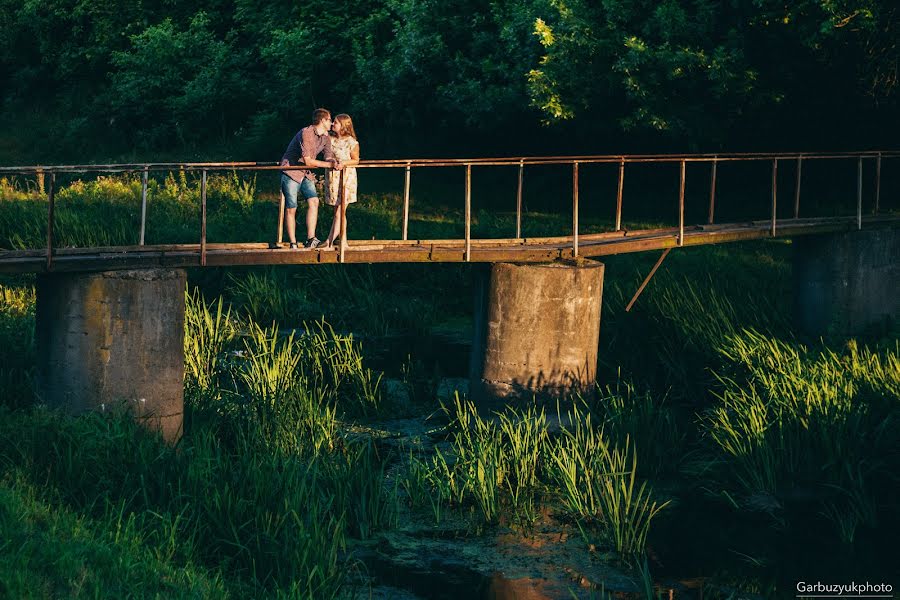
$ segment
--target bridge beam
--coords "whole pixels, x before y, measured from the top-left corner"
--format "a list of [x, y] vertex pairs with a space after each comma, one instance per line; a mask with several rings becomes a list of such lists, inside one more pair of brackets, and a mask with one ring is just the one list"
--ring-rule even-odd
[[793, 240], [794, 302], [795, 320], [800, 331], [808, 335], [820, 336], [825, 335], [849, 336], [871, 333], [886, 333], [893, 324], [900, 322], [900, 228], [886, 228], [800, 237]]
[[564, 263], [534, 264], [495, 263], [480, 278], [476, 298], [475, 331], [470, 369], [470, 396], [484, 406], [494, 401], [521, 396], [555, 396], [591, 390], [595, 385], [604, 269], [603, 263], [585, 260]]
[[167, 441], [174, 443], [182, 434], [184, 357], [183, 348], [186, 272], [179, 268], [106, 272], [39, 275], [37, 286], [36, 337], [38, 360], [38, 396], [44, 403], [74, 415], [90, 410], [113, 410], [123, 404], [146, 427], [160, 432]]

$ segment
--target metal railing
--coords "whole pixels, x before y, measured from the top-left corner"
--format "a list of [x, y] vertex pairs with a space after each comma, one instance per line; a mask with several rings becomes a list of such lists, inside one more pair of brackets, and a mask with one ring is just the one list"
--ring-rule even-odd
[[[523, 188], [525, 167], [541, 165], [572, 165], [572, 228], [571, 243], [574, 256], [578, 256], [579, 240], [579, 166], [591, 164], [616, 164], [618, 168], [615, 220], [615, 231], [622, 231], [622, 218], [626, 164], [664, 163], [677, 164], [679, 169], [677, 246], [684, 245], [686, 169], [687, 163], [708, 163], [710, 167], [709, 197], [707, 224], [714, 224], [715, 216], [718, 168], [720, 163], [741, 162], [771, 162], [771, 192], [770, 235], [777, 236], [777, 182], [779, 162], [796, 162], [793, 213], [794, 219], [799, 219], [803, 162], [830, 160], [857, 160], [857, 185], [856, 224], [858, 229], [862, 228], [863, 182], [864, 162], [873, 163], [875, 169], [874, 214], [879, 215], [883, 160], [900, 158], [899, 150], [832, 153], [741, 153], [719, 154], [629, 155], [604, 155], [486, 158], [395, 159], [361, 161], [355, 168], [404, 169], [404, 182], [401, 235], [404, 241], [408, 240], [410, 211], [411, 172], [413, 168], [465, 168], [464, 222], [464, 261], [471, 261], [471, 221], [472, 167], [518, 166], [516, 205], [516, 240], [522, 240]], [[0, 167], [0, 175], [33, 175], [39, 178], [49, 177], [48, 187], [47, 269], [52, 267], [55, 182], [57, 174], [102, 173], [141, 173], [142, 188], [139, 245], [145, 244], [148, 181], [150, 172], [165, 171], [199, 172], [201, 176], [200, 207], [200, 264], [206, 266], [206, 200], [207, 176], [210, 171], [281, 171], [286, 169], [278, 163], [238, 162], [204, 162], [200, 163], [143, 163]], [[344, 262], [346, 242], [346, 209], [341, 229], [340, 261]], [[283, 206], [279, 215], [277, 240], [281, 241]], [[343, 172], [341, 172], [339, 196], [343, 202]], [[300, 165], [291, 168], [307, 170], [315, 168]]]

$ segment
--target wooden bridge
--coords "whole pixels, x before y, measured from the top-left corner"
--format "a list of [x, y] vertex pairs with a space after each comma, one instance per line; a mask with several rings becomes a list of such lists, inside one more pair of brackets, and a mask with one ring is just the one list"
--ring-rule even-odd
[[[405, 169], [401, 240], [344, 240], [340, 250], [290, 251], [282, 248], [280, 219], [272, 243], [256, 241], [225, 244], [206, 242], [206, 185], [208, 173], [219, 171], [257, 171], [282, 170], [276, 163], [176, 163], [0, 167], [0, 175], [22, 175], [48, 179], [47, 245], [41, 249], [0, 251], [0, 272], [80, 272], [131, 269], [247, 265], [415, 262], [540, 262], [775, 237], [788, 237], [880, 227], [895, 227], [900, 216], [881, 212], [882, 164], [899, 158], [898, 150], [842, 153], [722, 154], [481, 158], [475, 159], [418, 159], [363, 161], [357, 169]], [[138, 245], [88, 248], [59, 248], [54, 241], [55, 180], [57, 174], [122, 173], [142, 173], [141, 221]], [[199, 173], [201, 181], [199, 242], [192, 244], [144, 245], [149, 173], [175, 170]], [[465, 237], [458, 239], [411, 239], [409, 235], [410, 174], [413, 169], [438, 167], [465, 170], [464, 215]], [[528, 238], [521, 235], [524, 169], [539, 165], [562, 165], [572, 169], [571, 236]], [[623, 227], [622, 219], [626, 165], [647, 164], [676, 164], [681, 171], [676, 193], [673, 181], [673, 207], [678, 213], [678, 226], [633, 231]], [[518, 167], [515, 238], [474, 240], [471, 236], [471, 168], [498, 167]], [[717, 223], [715, 219], [718, 166], [738, 162], [771, 163], [771, 210], [752, 221]], [[857, 165], [857, 194], [847, 200], [847, 210], [855, 209], [855, 215], [842, 217], [799, 217], [803, 165], [810, 161], [855, 161]], [[618, 180], [614, 229], [608, 232], [585, 234], [579, 232], [579, 168], [589, 164], [618, 164]], [[709, 166], [709, 201], [706, 222], [698, 224], [685, 223], [686, 165], [700, 162]], [[778, 169], [787, 163], [794, 170], [795, 184], [790, 202], [794, 214], [789, 218], [779, 218]], [[863, 193], [864, 166], [875, 170], [874, 189]]]
[[[38, 272], [36, 322], [39, 394], [44, 402], [75, 414], [123, 401], [149, 426], [175, 441], [182, 430], [186, 267], [291, 264], [417, 262], [493, 262], [488, 278], [482, 270], [472, 274], [476, 279], [470, 396], [477, 399], [504, 398], [511, 394], [558, 393], [594, 389], [604, 274], [604, 263], [583, 258], [661, 249], [665, 250], [633, 298], [632, 304], [671, 248], [776, 237], [794, 237], [794, 303], [801, 331], [852, 334], [900, 320], [900, 236], [898, 215], [881, 211], [882, 162], [900, 157], [900, 151], [836, 154], [761, 154], [642, 156], [519, 157], [514, 158], [366, 161], [356, 168], [403, 169], [405, 174], [401, 240], [342, 241], [341, 250], [288, 250], [280, 245], [282, 224], [273, 214], [272, 244], [255, 240], [227, 245], [206, 242], [207, 177], [209, 172], [282, 170], [275, 164], [233, 163], [40, 166], [0, 168], [0, 175], [17, 174], [47, 180], [47, 236], [44, 248], [0, 251], [0, 272]], [[137, 246], [66, 248], [54, 243], [56, 175], [135, 172], [142, 174], [141, 217]], [[425, 240], [409, 236], [410, 172], [425, 166], [465, 170], [464, 235], [461, 239]], [[199, 173], [200, 188], [198, 244], [145, 245], [148, 179], [151, 172], [176, 170]], [[524, 170], [541, 165], [557, 165], [572, 171], [571, 234], [558, 237], [529, 238], [521, 235]], [[622, 220], [626, 167], [640, 163], [677, 165], [680, 174], [672, 195], [677, 226], [646, 230], [627, 229]], [[471, 235], [472, 168], [518, 167], [515, 238], [474, 240]], [[721, 164], [759, 162], [771, 164], [770, 210], [751, 221], [724, 223], [715, 221], [718, 170]], [[803, 165], [810, 161], [853, 161], [857, 165], [856, 195], [846, 199], [845, 217], [800, 215]], [[618, 164], [615, 222], [610, 232], [583, 234], [579, 226], [579, 169], [587, 164]], [[685, 223], [686, 166], [704, 162], [709, 168], [709, 195], [705, 223]], [[793, 197], [779, 212], [778, 169], [788, 162], [794, 175]], [[863, 191], [864, 169], [874, 177], [874, 186]]]

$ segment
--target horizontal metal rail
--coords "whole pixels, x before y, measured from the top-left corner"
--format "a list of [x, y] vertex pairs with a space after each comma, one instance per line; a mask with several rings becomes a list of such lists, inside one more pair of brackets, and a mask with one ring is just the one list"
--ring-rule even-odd
[[[871, 150], [856, 152], [828, 153], [743, 153], [632, 155], [532, 156], [465, 158], [404, 159], [386, 159], [361, 161], [356, 168], [415, 167], [441, 167], [464, 166], [468, 164], [483, 166], [504, 166], [570, 164], [577, 162], [581, 164], [606, 163], [647, 163], [714, 162], [738, 161], [745, 162], [758, 161], [787, 160], [800, 158], [821, 160], [858, 158], [885, 159], [900, 157], [900, 150]], [[288, 169], [275, 162], [184, 162], [180, 163], [151, 163], [0, 166], [0, 174], [23, 174], [77, 172], [111, 172], [164, 171], [180, 170], [187, 171], [207, 171], [230, 170], [253, 171], [305, 169], [313, 169], [299, 164]]]

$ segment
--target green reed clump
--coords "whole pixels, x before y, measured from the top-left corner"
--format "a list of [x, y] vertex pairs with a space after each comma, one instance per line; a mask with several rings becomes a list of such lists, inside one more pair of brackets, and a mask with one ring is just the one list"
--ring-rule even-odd
[[286, 337], [279, 336], [277, 325], [264, 329], [250, 321], [250, 332], [244, 339], [244, 356], [237, 370], [237, 378], [240, 384], [242, 404], [254, 437], [285, 452], [316, 454], [334, 449], [338, 435], [337, 405], [334, 395], [316, 380], [317, 364], [303, 346], [296, 341], [293, 333]]
[[612, 444], [602, 429], [593, 423], [591, 413], [574, 405], [565, 415], [560, 414], [561, 434], [550, 450], [550, 476], [556, 484], [565, 512], [573, 517], [584, 520], [591, 527], [597, 528], [604, 539], [621, 554], [637, 555], [643, 552], [652, 519], [669, 503], [659, 503], [652, 499], [652, 491], [645, 482], [637, 483], [637, 454], [627, 435], [621, 448]]
[[327, 390], [329, 394], [334, 396], [342, 411], [351, 415], [372, 415], [378, 411], [382, 401], [380, 385], [383, 374], [364, 366], [361, 343], [353, 339], [353, 334], [344, 335], [338, 334], [324, 319], [310, 324], [304, 324], [305, 331], [301, 344], [304, 359], [302, 363], [306, 377], [317, 387]]
[[536, 501], [540, 492], [542, 467], [548, 434], [545, 413], [533, 407], [523, 411], [508, 408], [495, 419], [481, 418], [473, 402], [461, 400], [457, 394], [452, 406], [443, 408], [450, 420], [450, 448], [444, 453], [438, 448], [435, 455], [426, 460], [412, 455], [402, 484], [413, 504], [419, 507], [428, 504], [437, 521], [446, 506], [474, 506], [485, 522], [494, 523], [509, 511], [514, 520], [532, 522], [536, 516]]
[[[799, 344], [780, 341], [750, 330], [737, 335], [721, 351], [731, 366], [719, 374], [718, 403], [704, 415], [702, 426], [712, 444], [712, 468], [722, 486], [749, 496], [764, 492], [782, 504], [796, 498], [810, 495], [847, 509], [838, 511], [824, 508], [828, 514], [859, 515], [858, 523], [875, 524], [875, 505], [892, 502], [889, 491], [873, 496], [874, 490], [897, 489], [900, 409], [900, 347], [895, 345], [876, 352], [851, 341], [840, 353], [829, 349], [813, 350]], [[839, 524], [844, 531], [851, 532], [855, 527]]]
[[472, 402], [461, 401], [457, 395], [453, 405], [443, 408], [451, 420], [449, 447], [445, 452], [438, 448], [433, 456], [427, 459], [411, 455], [402, 484], [412, 505], [430, 508], [435, 520], [439, 520], [446, 507], [474, 507], [485, 522], [493, 523], [509, 514], [514, 520], [530, 522], [536, 518], [538, 502], [554, 500], [561, 504], [562, 512], [597, 530], [607, 543], [622, 554], [640, 554], [644, 548], [652, 519], [669, 503], [656, 503], [647, 483], [637, 481], [637, 455], [627, 433], [619, 449], [594, 422], [589, 411], [574, 406], [564, 415], [559, 415], [560, 431], [558, 436], [550, 436], [544, 410], [533, 407], [520, 411], [509, 407], [492, 419], [481, 418]]
[[195, 422], [216, 423], [219, 427], [228, 424], [237, 416], [238, 406], [232, 400], [231, 392], [235, 386], [228, 384], [232, 377], [226, 350], [234, 341], [237, 331], [237, 325], [231, 314], [231, 308], [226, 309], [222, 297], [213, 305], [208, 305], [196, 287], [192, 292], [185, 292], [184, 375], [185, 428], [188, 432]]

